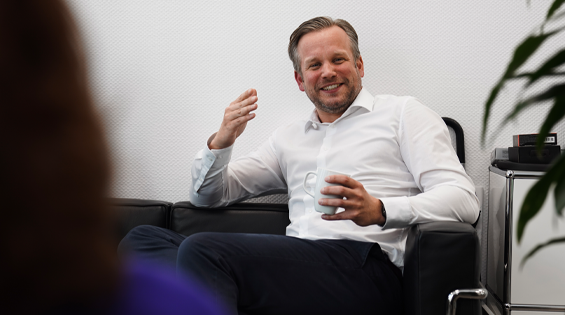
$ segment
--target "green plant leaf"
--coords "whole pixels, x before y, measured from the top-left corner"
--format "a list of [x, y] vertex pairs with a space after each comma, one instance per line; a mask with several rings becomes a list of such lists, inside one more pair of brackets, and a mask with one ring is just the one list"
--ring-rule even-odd
[[[565, 206], [565, 171], [562, 172], [559, 177], [556, 178], [556, 185], [554, 189], [555, 209], [558, 216], [563, 216], [563, 209]], [[563, 156], [556, 162], [563, 164], [559, 166], [564, 171], [565, 168], [565, 159]]]
[[560, 120], [565, 116], [565, 97], [561, 96], [562, 97], [557, 97], [541, 128], [538, 135], [536, 144], [538, 152], [541, 152], [545, 142], [544, 140], [549, 133], [552, 127]]
[[552, 5], [548, 11], [546, 18], [546, 20], [550, 19], [553, 15], [561, 6], [565, 1], [565, 0], [555, 0]]
[[[535, 74], [530, 72], [524, 72], [526, 73], [521, 73], [514, 76], [512, 79], [529, 78], [533, 76]], [[552, 77], [565, 76], [565, 72], [558, 72], [554, 71], [546, 74], [545, 76], [550, 77]]]
[[548, 172], [529, 190], [526, 196], [523, 204], [520, 210], [517, 227], [517, 239], [519, 244], [522, 238], [524, 230], [528, 222], [538, 213], [546, 199], [547, 193], [553, 181], [552, 173]]
[[483, 126], [481, 136], [481, 143], [485, 144], [484, 143], [487, 129], [487, 125], [492, 105], [498, 94], [503, 85], [503, 81], [502, 80], [492, 89], [488, 99], [485, 105], [485, 112], [483, 118]]
[[565, 16], [565, 11], [552, 15], [552, 17], [550, 19], [546, 20], [546, 22], [550, 20], [554, 21], [559, 19]]
[[505, 81], [513, 78], [516, 71], [541, 45], [546, 39], [559, 32], [561, 30], [557, 30], [546, 34], [531, 35], [524, 40], [515, 50], [512, 58], [502, 78], [501, 79], [492, 90], [485, 105], [485, 112], [483, 118], [483, 130], [481, 136], [481, 141], [483, 144], [486, 134], [488, 121], [492, 105], [505, 82]]
[[[527, 87], [534, 83], [539, 79], [545, 76], [550, 76], [555, 75], [554, 69], [564, 64], [565, 64], [565, 48], [557, 53], [548, 60], [537, 70], [529, 75], [529, 81], [526, 86]], [[519, 77], [522, 75], [518, 76]]]
[[565, 155], [561, 155], [550, 167], [544, 175], [534, 184], [525, 197], [524, 202], [520, 210], [517, 227], [517, 235], [518, 243], [521, 241], [525, 227], [529, 221], [539, 212], [545, 201], [548, 192], [553, 182], [557, 182], [561, 181], [565, 174]]
[[528, 98], [524, 100], [517, 104], [512, 112], [508, 114], [503, 122], [504, 125], [509, 121], [513, 119], [523, 110], [533, 104], [547, 100], [557, 97], [564, 96], [565, 94], [565, 83], [561, 84], [555, 85], [545, 91], [541, 93]]
[[[556, 77], [564, 75], [563, 71], [557, 72], [565, 63], [565, 48], [553, 56], [534, 72], [517, 74], [518, 69], [529, 59], [548, 38], [562, 31], [565, 27], [546, 33], [544, 29], [550, 20], [554, 21], [565, 16], [564, 10], [559, 11], [565, 0], [554, 0], [547, 14], [545, 22], [540, 26], [540, 35], [530, 35], [516, 48], [504, 74], [491, 91], [485, 105], [485, 111], [483, 117], [483, 128], [480, 141], [484, 144], [488, 120], [495, 100], [506, 81], [521, 78], [529, 78], [526, 88], [530, 86], [541, 78], [548, 77]], [[517, 230], [517, 240], [520, 244], [526, 226], [531, 219], [539, 212], [545, 201], [550, 188], [555, 182], [555, 201], [557, 214], [562, 217], [565, 206], [565, 155], [561, 155], [549, 168], [547, 172], [535, 183], [526, 196], [518, 217]], [[537, 142], [539, 147], [541, 138], [549, 133], [552, 127], [565, 116], [565, 83], [560, 83], [552, 86], [545, 91], [521, 101], [515, 105], [513, 111], [507, 115], [502, 125], [513, 119], [523, 110], [531, 105], [555, 98], [554, 104], [542, 126]], [[565, 242], [565, 237], [549, 241], [536, 247], [523, 259], [522, 264], [539, 250], [551, 244]]]
[[540, 178], [529, 191], [526, 196], [523, 204], [520, 210], [517, 227], [517, 238], [519, 244], [521, 241], [525, 227], [530, 220], [539, 212], [545, 201], [548, 192], [553, 182], [561, 182], [565, 176], [565, 155], [561, 155], [550, 167], [545, 174], [545, 175]]
[[503, 77], [503, 80], [514, 76], [515, 71], [527, 60], [543, 43], [547, 39], [560, 31], [560, 29], [548, 33], [536, 35], [531, 35], [524, 40], [515, 50], [511, 61], [508, 66], [506, 71]]
[[559, 238], [553, 239], [545, 243], [537, 245], [534, 249], [533, 249], [523, 258], [521, 262], [520, 266], [521, 270], [525, 264], [526, 261], [537, 252], [543, 248], [544, 248], [550, 245], [561, 243], [565, 242], [565, 237], [561, 237], [563, 238]]

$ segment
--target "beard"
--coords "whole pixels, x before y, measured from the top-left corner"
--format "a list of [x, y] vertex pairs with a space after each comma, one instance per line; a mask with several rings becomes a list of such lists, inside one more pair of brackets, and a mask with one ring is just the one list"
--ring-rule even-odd
[[317, 109], [330, 114], [341, 114], [345, 112], [353, 102], [356, 98], [362, 88], [361, 79], [358, 71], [357, 73], [358, 77], [355, 83], [353, 83], [348, 79], [344, 79], [343, 85], [349, 88], [344, 97], [340, 100], [336, 100], [329, 102], [324, 102], [321, 98], [317, 96], [318, 89], [314, 90], [306, 89], [307, 96], [315, 106]]

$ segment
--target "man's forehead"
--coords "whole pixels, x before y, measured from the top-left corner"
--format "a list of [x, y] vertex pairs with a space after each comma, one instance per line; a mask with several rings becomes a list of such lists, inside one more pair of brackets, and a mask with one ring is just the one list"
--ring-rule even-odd
[[[298, 51], [304, 53], [304, 50], [325, 50], [327, 46], [334, 46], [334, 54], [338, 53], [348, 54], [352, 53], [351, 50], [350, 40], [345, 31], [338, 26], [335, 25], [330, 27], [304, 34], [298, 43], [297, 47]], [[342, 47], [335, 48], [335, 46], [340, 46]]]
[[305, 44], [309, 43], [313, 41], [322, 41], [334, 39], [339, 38], [343, 40], [349, 41], [349, 37], [348, 37], [346, 32], [340, 27], [336, 25], [328, 27], [321, 29], [312, 31], [305, 34], [299, 39], [298, 43], [298, 47]]

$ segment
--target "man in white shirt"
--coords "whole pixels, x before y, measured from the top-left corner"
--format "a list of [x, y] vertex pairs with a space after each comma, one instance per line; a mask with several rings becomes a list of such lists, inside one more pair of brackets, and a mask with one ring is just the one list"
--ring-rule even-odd
[[[257, 91], [248, 89], [227, 107], [220, 130], [210, 138], [205, 149], [199, 152], [193, 164], [190, 201], [203, 208], [225, 205], [267, 193], [288, 192], [290, 224], [284, 236], [211, 233], [202, 233], [172, 241], [171, 232], [144, 232], [146, 237], [167, 239], [176, 244], [167, 250], [172, 260], [176, 255], [176, 246], [182, 241], [176, 258], [178, 268], [194, 274], [212, 289], [232, 314], [316, 314], [402, 314], [401, 273], [407, 228], [413, 224], [443, 220], [474, 222], [478, 216], [478, 201], [474, 193], [474, 185], [461, 166], [451, 145], [448, 131], [440, 117], [413, 98], [384, 95], [374, 97], [361, 85], [364, 69], [355, 31], [348, 21], [319, 17], [305, 22], [290, 36], [289, 55], [294, 65], [295, 81], [316, 107], [309, 119], [293, 122], [277, 129], [257, 151], [230, 162], [232, 147], [257, 108]], [[302, 188], [305, 173], [325, 167], [351, 176], [331, 175], [324, 180], [341, 185], [323, 188], [321, 194], [342, 196], [337, 199], [321, 198], [318, 204], [341, 207], [335, 215], [320, 214], [314, 210], [314, 199]], [[309, 180], [310, 191], [315, 183]]]

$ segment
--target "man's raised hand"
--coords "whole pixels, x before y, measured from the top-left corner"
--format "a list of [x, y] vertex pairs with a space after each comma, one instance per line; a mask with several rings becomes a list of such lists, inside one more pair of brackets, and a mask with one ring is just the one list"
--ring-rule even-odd
[[225, 112], [223, 120], [219, 130], [209, 144], [209, 149], [222, 149], [231, 146], [239, 136], [245, 129], [247, 122], [255, 117], [255, 114], [251, 112], [257, 109], [257, 91], [254, 89], [249, 89], [243, 93], [225, 109]]

